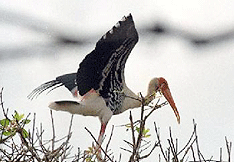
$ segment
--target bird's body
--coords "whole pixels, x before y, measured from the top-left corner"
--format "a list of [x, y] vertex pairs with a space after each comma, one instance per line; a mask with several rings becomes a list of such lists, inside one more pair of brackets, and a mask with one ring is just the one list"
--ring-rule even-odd
[[141, 104], [140, 98], [129, 89], [125, 86], [124, 85], [123, 91], [125, 92], [121, 92], [119, 93], [123, 93], [124, 98], [121, 104], [116, 111], [112, 111], [111, 108], [106, 105], [106, 102], [104, 98], [93, 89], [92, 89], [87, 93], [83, 96], [78, 97], [79, 102], [73, 101], [58, 101], [50, 103], [49, 107], [55, 110], [63, 111], [67, 111], [71, 113], [72, 114], [80, 114], [86, 116], [98, 116], [101, 122], [103, 123], [107, 123], [111, 117], [112, 115], [116, 115], [121, 113], [129, 109], [139, 107]]
[[[74, 101], [58, 101], [52, 102], [49, 106], [51, 109], [69, 112], [73, 114], [79, 114], [87, 116], [98, 116], [101, 122], [101, 128], [99, 138], [99, 143], [100, 143], [105, 130], [106, 126], [112, 115], [119, 114], [129, 109], [139, 107], [141, 104], [141, 99], [126, 86], [124, 75], [124, 70], [127, 59], [131, 51], [138, 41], [138, 35], [131, 14], [129, 16], [125, 17], [120, 21], [97, 42], [94, 50], [84, 58], [84, 59], [80, 64], [77, 73], [66, 74], [58, 77], [56, 79], [43, 84], [34, 90], [29, 96], [29, 98], [33, 98], [40, 94], [47, 89], [52, 88], [51, 90], [64, 85], [69, 90], [70, 90], [74, 97], [78, 98], [78, 102]], [[151, 80], [148, 89], [148, 96], [150, 100], [154, 99], [150, 95], [154, 92], [161, 90], [164, 95], [172, 107], [179, 122], [179, 115], [172, 98], [166, 80], [162, 78], [155, 78]]]

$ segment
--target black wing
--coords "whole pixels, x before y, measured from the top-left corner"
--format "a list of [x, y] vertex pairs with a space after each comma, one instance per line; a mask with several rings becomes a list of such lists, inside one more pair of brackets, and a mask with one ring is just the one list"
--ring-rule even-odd
[[94, 50], [89, 54], [85, 58], [80, 64], [77, 74], [77, 87], [80, 95], [82, 96], [86, 93], [93, 88], [95, 90], [99, 90], [100, 94], [105, 98], [109, 98], [107, 93], [111, 90], [111, 84], [112, 84], [110, 80], [114, 80], [122, 84], [124, 81], [124, 69], [126, 61], [131, 51], [137, 42], [138, 40], [138, 34], [135, 27], [131, 14], [129, 16], [125, 17], [120, 21], [97, 42]]
[[131, 51], [137, 42], [138, 40], [138, 35], [136, 30], [134, 24], [131, 14], [129, 16], [125, 17], [120, 21], [97, 42], [96, 47], [91, 53], [87, 55], [83, 61], [81, 62], [77, 73], [66, 74], [58, 77], [54, 80], [45, 83], [33, 90], [27, 97], [31, 99], [35, 98], [43, 92], [48, 89], [51, 91], [63, 85], [69, 90], [73, 93], [72, 90], [76, 87], [78, 90], [80, 95], [83, 95], [93, 88], [96, 90], [99, 90], [100, 94], [105, 98], [109, 98], [111, 94], [108, 92], [113, 91], [113, 86], [118, 87], [118, 91], [121, 91], [121, 86], [124, 81], [124, 67], [127, 59]]
[[49, 92], [59, 87], [64, 85], [67, 89], [73, 93], [72, 91], [75, 87], [76, 89], [76, 75], [78, 74], [74, 73], [69, 73], [71, 74], [66, 74], [58, 77], [54, 80], [47, 82], [41, 85], [32, 91], [28, 96], [29, 99], [31, 99], [35, 98], [43, 92], [48, 89], [50, 89], [50, 91]]

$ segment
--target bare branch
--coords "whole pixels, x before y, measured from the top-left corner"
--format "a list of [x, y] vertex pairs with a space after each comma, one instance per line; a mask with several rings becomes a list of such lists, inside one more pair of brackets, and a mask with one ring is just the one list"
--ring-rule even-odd
[[71, 137], [71, 133], [72, 135], [71, 130], [72, 126], [73, 118], [74, 115], [72, 114], [71, 116], [69, 128], [66, 142], [65, 143], [65, 147], [64, 156], [62, 158], [63, 161], [66, 157], [66, 151], [68, 148], [68, 144]]
[[162, 153], [165, 160], [165, 161], [169, 161], [169, 160], [166, 156], [164, 152], [162, 147], [159, 133], [158, 129], [156, 125], [156, 122], [154, 122], [155, 130], [158, 142], [159, 148], [160, 146], [161, 153]]
[[135, 146], [135, 142], [136, 144], [135, 139], [134, 126], [133, 121], [132, 114], [130, 110], [130, 117], [129, 115], [131, 129], [132, 133], [132, 138], [133, 146]]
[[99, 144], [97, 140], [95, 138], [91, 132], [90, 130], [89, 132], [89, 130], [86, 126], [85, 129], [91, 136], [95, 142], [105, 155], [111, 162], [113, 162], [113, 161], [109, 156]]
[[55, 135], [54, 121], [52, 111], [51, 109], [50, 111], [51, 118], [52, 130], [52, 151], [54, 151]]
[[[106, 146], [105, 152], [108, 152], [108, 148], [112, 138], [114, 129], [114, 125], [112, 125], [112, 128], [110, 136]], [[106, 154], [104, 157], [104, 160], [106, 160]]]
[[148, 154], [141, 157], [139, 158], [142, 159], [147, 158], [151, 155], [154, 150], [158, 145], [160, 143], [155, 142], [154, 146], [152, 148]]
[[169, 135], [170, 133], [170, 139], [168, 139], [171, 150], [172, 151], [173, 157], [175, 161], [176, 162], [180, 161], [178, 160], [176, 150], [174, 144], [172, 135], [171, 131], [171, 127], [169, 127], [169, 133], [170, 131]]
[[[193, 130], [192, 136], [191, 134], [190, 138], [187, 143], [177, 154], [178, 155], [181, 153], [187, 148], [191, 141], [195, 133]], [[192, 141], [192, 143], [193, 143], [193, 142]]]
[[228, 162], [232, 161], [231, 160], [231, 152], [232, 142], [228, 142], [227, 137], [225, 137], [226, 145], [228, 156]]

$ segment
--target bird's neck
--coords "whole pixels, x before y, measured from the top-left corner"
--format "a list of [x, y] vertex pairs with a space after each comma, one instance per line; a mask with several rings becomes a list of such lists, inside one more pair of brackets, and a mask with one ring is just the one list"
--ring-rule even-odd
[[[120, 113], [126, 110], [136, 108], [141, 106], [142, 102], [142, 98], [138, 95], [137, 95], [130, 90], [126, 85], [127, 84], [124, 84], [123, 89], [125, 95], [125, 99], [123, 103], [122, 107], [119, 113]], [[155, 97], [155, 95], [158, 83], [157, 79], [156, 78], [152, 80], [151, 80], [148, 86], [148, 89], [147, 94], [144, 99], [145, 99], [145, 101], [144, 105], [148, 105]]]
[[129, 109], [131, 109], [136, 108], [141, 106], [141, 100], [139, 96], [138, 96], [127, 87], [125, 83], [123, 87], [123, 93], [124, 91], [125, 98], [124, 100], [120, 111], [115, 114], [117, 114], [121, 113]]
[[159, 86], [158, 78], [154, 78], [149, 82], [147, 94], [145, 97], [145, 105], [148, 105], [154, 98], [155, 100], [155, 94], [159, 87], [158, 84]]

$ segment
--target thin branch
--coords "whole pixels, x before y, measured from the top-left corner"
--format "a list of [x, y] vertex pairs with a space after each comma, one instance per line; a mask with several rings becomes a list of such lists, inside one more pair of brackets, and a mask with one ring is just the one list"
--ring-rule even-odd
[[[112, 125], [112, 128], [111, 133], [109, 139], [107, 143], [105, 152], [109, 151], [108, 150], [108, 148], [112, 138], [114, 129], [114, 125]], [[105, 154], [104, 160], [106, 160], [106, 156]]]
[[11, 120], [9, 119], [7, 113], [8, 115], [8, 108], [5, 112], [3, 101], [3, 97], [2, 92], [3, 94], [3, 89], [2, 87], [0, 94], [0, 103], [2, 108], [3, 114], [6, 119]]
[[65, 150], [63, 154], [62, 160], [64, 160], [66, 157], [66, 151], [68, 148], [68, 144], [71, 137], [71, 133], [72, 135], [71, 130], [72, 126], [73, 118], [74, 115], [72, 114], [71, 116], [69, 128], [66, 142], [65, 143]]
[[148, 114], [146, 115], [144, 120], [145, 120], [156, 110], [168, 104], [168, 102], [166, 101], [161, 104], [160, 105], [156, 104]]
[[122, 155], [120, 153], [119, 157], [119, 161], [118, 162], [122, 161], [121, 160]]
[[129, 146], [133, 148], [134, 146], [132, 143], [127, 141], [128, 140], [122, 140], [129, 145]]
[[193, 161], [195, 162], [196, 160], [195, 155], [192, 144], [190, 147], [192, 152], [193, 157]]
[[197, 152], [198, 156], [200, 162], [201, 160], [201, 156], [199, 147], [198, 138], [196, 130], [196, 124], [194, 119], [193, 118], [194, 130], [195, 135], [197, 150]]
[[222, 162], [222, 148], [220, 148], [220, 162]]
[[130, 153], [131, 153], [133, 152], [129, 150], [122, 147], [119, 148]]
[[231, 162], [231, 152], [232, 142], [229, 143], [226, 136], [225, 137], [226, 144], [228, 156], [228, 162]]
[[[191, 143], [189, 147], [186, 149], [184, 154], [182, 158], [182, 160], [183, 160], [189, 151], [196, 140], [195, 138]], [[187, 144], [188, 144], [188, 143], [187, 142]], [[177, 155], [178, 155], [178, 154], [177, 153]]]
[[159, 148], [160, 146], [161, 153], [162, 153], [165, 160], [165, 161], [169, 161], [169, 158], [168, 160], [163, 150], [161, 143], [160, 137], [156, 124], [156, 122], [154, 122], [155, 130], [158, 142]]
[[148, 154], [143, 156], [138, 159], [141, 159], [148, 158], [152, 153], [157, 146], [159, 146], [159, 144], [160, 143], [156, 142], [155, 143], [151, 150]]
[[[187, 143], [177, 154], [178, 155], [184, 151], [187, 147], [192, 139], [195, 133], [193, 130], [192, 136], [191, 134], [190, 138]], [[193, 142], [192, 141], [192, 143], [193, 143]]]
[[173, 140], [171, 129], [171, 127], [169, 127], [169, 130], [170, 134], [169, 132], [170, 136], [170, 140], [169, 140], [171, 144], [171, 150], [173, 154], [174, 158], [177, 158], [174, 160], [178, 161], [177, 156], [176, 150], [175, 147]]
[[95, 138], [91, 132], [90, 130], [89, 132], [89, 130], [86, 126], [85, 129], [91, 136], [95, 142], [103, 152], [108, 159], [112, 162], [114, 161], [109, 157], [109, 156], [99, 144], [97, 140]]
[[130, 116], [129, 116], [131, 128], [132, 134], [132, 138], [133, 146], [135, 146], [135, 137], [134, 128], [132, 114], [130, 110]]
[[55, 135], [54, 121], [52, 111], [51, 109], [50, 111], [51, 118], [52, 130], [52, 151], [54, 151]]
[[33, 123], [33, 127], [31, 137], [32, 148], [34, 146], [34, 142], [35, 128], [35, 123], [36, 117], [36, 113], [34, 113]]

